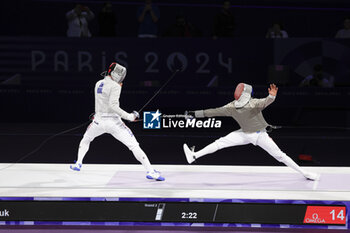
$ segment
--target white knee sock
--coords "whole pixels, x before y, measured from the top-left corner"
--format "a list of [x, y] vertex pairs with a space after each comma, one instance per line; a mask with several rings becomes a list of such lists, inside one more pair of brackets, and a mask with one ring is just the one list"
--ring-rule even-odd
[[216, 142], [214, 142], [208, 145], [204, 148], [203, 149], [198, 151], [194, 153], [195, 158], [197, 159], [205, 155], [216, 152], [219, 148]]
[[269, 137], [267, 133], [262, 133], [259, 139], [258, 144], [261, 147], [276, 159], [280, 162], [284, 163], [284, 164], [298, 172], [304, 175], [304, 173], [305, 173], [301, 167], [296, 164], [293, 160], [282, 151], [279, 148], [273, 140]]
[[290, 157], [285, 154], [286, 153], [280, 152], [283, 154], [279, 160], [279, 161], [283, 163], [289, 167], [300, 173], [304, 175], [304, 172], [302, 168], [293, 161]]
[[148, 172], [152, 172], [154, 170], [151, 165], [147, 156], [142, 149], [138, 146], [139, 147], [134, 148], [131, 150], [133, 153], [135, 157], [143, 166]]
[[90, 141], [85, 138], [83, 138], [80, 143], [78, 151], [78, 157], [76, 162], [82, 164], [83, 162], [83, 160], [86, 154], [89, 149]]

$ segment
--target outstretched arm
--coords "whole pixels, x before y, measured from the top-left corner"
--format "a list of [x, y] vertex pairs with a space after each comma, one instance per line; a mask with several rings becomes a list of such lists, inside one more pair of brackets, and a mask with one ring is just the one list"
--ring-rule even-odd
[[224, 116], [232, 116], [232, 111], [234, 107], [233, 102], [230, 103], [224, 106], [217, 108], [208, 109], [204, 110], [198, 110], [194, 112], [196, 117], [200, 118], [201, 117], [207, 117]]
[[259, 99], [255, 99], [255, 107], [258, 108], [263, 109], [265, 108], [273, 102], [274, 102], [275, 99], [277, 95], [278, 89], [278, 87], [274, 84], [270, 84], [270, 88], [269, 86], [268, 91], [269, 95], [265, 98]]

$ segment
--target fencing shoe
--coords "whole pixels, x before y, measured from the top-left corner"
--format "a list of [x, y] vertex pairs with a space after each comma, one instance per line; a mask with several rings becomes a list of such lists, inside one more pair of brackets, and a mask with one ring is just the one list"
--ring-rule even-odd
[[70, 165], [70, 169], [74, 170], [75, 171], [80, 171], [82, 166], [82, 164], [78, 163], [73, 164], [75, 165]]
[[190, 164], [194, 162], [196, 158], [195, 159], [194, 152], [194, 148], [193, 146], [190, 151], [190, 148], [186, 145], [188, 144], [184, 144], [183, 147], [186, 158], [188, 163]]
[[158, 181], [164, 181], [165, 179], [165, 178], [161, 176], [160, 172], [159, 172], [155, 170], [151, 172], [147, 172], [146, 178], [148, 179], [152, 179]]
[[306, 179], [310, 180], [315, 181], [319, 180], [320, 176], [319, 174], [310, 172], [306, 172], [303, 174]]

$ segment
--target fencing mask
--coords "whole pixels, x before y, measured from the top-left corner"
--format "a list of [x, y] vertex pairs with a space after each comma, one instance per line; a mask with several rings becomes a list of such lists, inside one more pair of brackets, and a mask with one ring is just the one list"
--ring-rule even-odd
[[236, 88], [235, 90], [234, 97], [236, 101], [235, 100], [234, 104], [236, 108], [241, 108], [246, 105], [249, 101], [251, 97], [252, 93], [252, 86], [244, 83], [239, 83]]
[[115, 62], [111, 64], [109, 68], [108, 73], [113, 80], [118, 83], [122, 83], [126, 75], [126, 68], [122, 66]]

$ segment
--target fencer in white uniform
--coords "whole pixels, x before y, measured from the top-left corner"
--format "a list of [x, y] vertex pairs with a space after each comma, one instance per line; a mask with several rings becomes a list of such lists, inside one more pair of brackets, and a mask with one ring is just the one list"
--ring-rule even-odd
[[132, 113], [128, 113], [119, 107], [119, 100], [123, 81], [126, 75], [126, 68], [116, 63], [112, 63], [110, 66], [106, 76], [101, 80], [96, 83], [94, 91], [95, 99], [95, 112], [94, 119], [88, 127], [79, 146], [77, 162], [69, 167], [73, 170], [78, 171], [81, 169], [84, 157], [89, 149], [90, 143], [97, 137], [105, 133], [108, 133], [121, 142], [131, 150], [135, 157], [143, 166], [147, 172], [146, 178], [161, 181], [165, 180], [158, 171], [154, 170], [151, 165], [147, 156], [140, 147], [139, 144], [131, 130], [126, 126], [122, 119], [133, 121], [139, 117], [139, 113], [135, 111]]
[[248, 144], [258, 145], [276, 159], [289, 167], [302, 174], [306, 179], [313, 180], [319, 179], [319, 174], [309, 172], [305, 171], [300, 167], [289, 157], [283, 152], [279, 148], [265, 130], [269, 126], [266, 122], [262, 114], [262, 110], [264, 109], [274, 101], [276, 97], [278, 89], [273, 83], [268, 90], [269, 95], [265, 98], [259, 99], [251, 98], [252, 90], [252, 86], [242, 83], [237, 85], [234, 95], [235, 100], [222, 107], [204, 110], [198, 110], [193, 112], [189, 112], [189, 116], [193, 115], [193, 117], [199, 118], [204, 117], [227, 116], [232, 117], [237, 121], [241, 128], [238, 130], [232, 132], [225, 136], [218, 139], [201, 150], [195, 152], [192, 150], [185, 144], [183, 146], [187, 161], [190, 164], [199, 158], [203, 156], [224, 148], [229, 147]]

